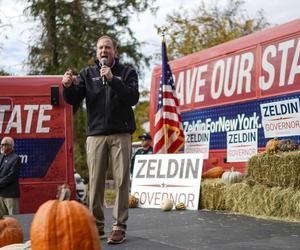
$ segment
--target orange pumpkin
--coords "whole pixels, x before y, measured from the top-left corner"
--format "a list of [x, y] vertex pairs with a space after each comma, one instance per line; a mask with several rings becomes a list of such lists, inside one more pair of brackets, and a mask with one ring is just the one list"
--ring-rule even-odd
[[129, 195], [128, 200], [129, 204], [129, 208], [136, 208], [138, 203], [138, 198], [137, 198], [134, 196], [133, 195]]
[[10, 217], [6, 217], [0, 216], [0, 247], [1, 247], [12, 244], [18, 243], [22, 243], [23, 241], [23, 234], [21, 226], [19, 222], [19, 221], [14, 218]]
[[224, 169], [223, 168], [218, 166], [219, 167], [214, 167], [208, 170], [202, 174], [202, 178], [220, 178], [224, 172]]
[[32, 250], [62, 250], [60, 249], [69, 250], [101, 250], [100, 242], [94, 218], [93, 217], [85, 206], [76, 201], [64, 201], [50, 200], [40, 206], [33, 219], [30, 230], [30, 235]]
[[278, 151], [279, 140], [276, 138], [272, 139], [271, 139], [267, 142], [266, 146], [266, 150], [268, 154], [276, 154]]

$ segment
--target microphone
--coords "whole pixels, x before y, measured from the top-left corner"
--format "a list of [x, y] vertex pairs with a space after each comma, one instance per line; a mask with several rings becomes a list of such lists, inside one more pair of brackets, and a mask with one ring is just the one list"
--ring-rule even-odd
[[[107, 60], [108, 62], [107, 58], [103, 57], [103, 59], [102, 57], [100, 61], [101, 65], [101, 66], [106, 65], [107, 65]], [[102, 76], [102, 81], [105, 86], [107, 84], [107, 80], [105, 76]]]

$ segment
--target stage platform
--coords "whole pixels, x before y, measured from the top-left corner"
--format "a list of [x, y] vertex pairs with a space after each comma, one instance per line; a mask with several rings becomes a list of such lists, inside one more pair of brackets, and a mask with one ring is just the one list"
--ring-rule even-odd
[[[245, 216], [213, 211], [178, 211], [164, 212], [159, 209], [148, 209], [136, 208], [130, 210], [130, 217], [128, 221], [127, 241], [119, 245], [108, 245], [105, 239], [101, 241], [102, 250], [114, 249], [147, 250], [154, 250], [158, 249], [167, 250], [188, 249], [211, 250], [248, 250], [252, 249], [259, 250], [300, 250], [300, 223], [286, 222], [261, 219]], [[29, 230], [33, 214], [25, 214], [16, 216], [21, 222], [25, 235], [25, 240], [29, 240]], [[106, 233], [109, 234], [112, 223], [111, 213], [113, 208], [105, 208], [106, 222]]]

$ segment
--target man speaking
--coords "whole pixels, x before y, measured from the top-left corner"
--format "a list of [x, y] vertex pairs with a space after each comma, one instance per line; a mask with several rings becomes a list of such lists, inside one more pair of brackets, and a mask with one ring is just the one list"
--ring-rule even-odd
[[87, 67], [81, 70], [79, 75], [75, 78], [70, 70], [66, 71], [62, 79], [63, 89], [63, 96], [66, 102], [72, 105], [79, 105], [84, 98], [86, 99], [87, 117], [87, 162], [89, 170], [89, 207], [96, 220], [98, 231], [101, 238], [104, 236], [104, 216], [103, 209], [106, 172], [110, 165], [113, 171], [116, 190], [116, 201], [113, 210], [113, 216], [115, 220], [111, 234], [106, 241], [111, 244], [123, 243], [126, 239], [126, 222], [128, 218], [128, 200], [130, 177], [131, 135], [136, 130], [135, 120], [132, 106], [137, 104], [139, 97], [137, 72], [131, 67], [120, 64], [117, 55], [117, 44], [115, 40], [108, 36], [101, 36], [97, 42], [97, 53], [96, 65]]

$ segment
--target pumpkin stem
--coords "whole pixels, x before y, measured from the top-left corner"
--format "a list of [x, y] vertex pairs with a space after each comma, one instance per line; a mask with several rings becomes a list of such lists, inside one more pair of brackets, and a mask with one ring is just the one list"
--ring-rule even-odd
[[63, 184], [63, 185], [58, 186], [58, 191], [56, 197], [59, 201], [68, 200], [70, 200], [71, 196], [71, 192], [69, 186], [67, 184]]
[[231, 172], [234, 172], [234, 167], [232, 166], [231, 168]]

